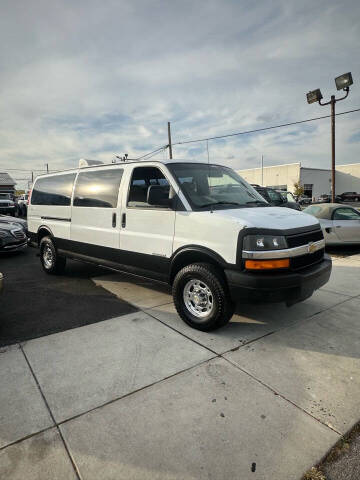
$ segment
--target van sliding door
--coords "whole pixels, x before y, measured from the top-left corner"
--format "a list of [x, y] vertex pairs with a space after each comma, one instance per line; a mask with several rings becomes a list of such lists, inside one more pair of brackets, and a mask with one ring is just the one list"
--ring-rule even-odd
[[119, 189], [123, 172], [123, 169], [110, 167], [99, 169], [99, 167], [93, 169], [85, 169], [79, 173], [76, 181], [72, 208], [71, 239], [72, 249], [81, 254], [99, 258], [107, 258], [109, 254], [108, 248], [119, 248], [119, 234], [120, 224], [118, 199]]

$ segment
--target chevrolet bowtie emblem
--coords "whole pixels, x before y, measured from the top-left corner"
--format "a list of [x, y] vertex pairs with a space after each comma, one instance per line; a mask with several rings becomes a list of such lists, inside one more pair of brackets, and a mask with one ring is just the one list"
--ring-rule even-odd
[[310, 242], [308, 245], [308, 253], [314, 253], [316, 250], [316, 244], [315, 246], [314, 242]]

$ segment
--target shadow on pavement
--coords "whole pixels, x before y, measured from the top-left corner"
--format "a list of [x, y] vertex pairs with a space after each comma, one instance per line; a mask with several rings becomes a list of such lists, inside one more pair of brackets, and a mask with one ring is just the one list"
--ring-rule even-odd
[[29, 248], [24, 252], [10, 254], [0, 257], [0, 270], [4, 275], [4, 291], [0, 298], [0, 347], [97, 322], [136, 311], [135, 307], [113, 295], [104, 289], [95, 285], [90, 278], [94, 276], [105, 275], [109, 272], [102, 268], [78, 262], [69, 261], [64, 274], [57, 276], [48, 275], [42, 270], [36, 249]]

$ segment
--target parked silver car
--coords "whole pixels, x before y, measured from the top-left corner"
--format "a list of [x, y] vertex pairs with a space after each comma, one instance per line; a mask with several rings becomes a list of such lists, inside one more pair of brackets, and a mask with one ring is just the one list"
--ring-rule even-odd
[[303, 212], [314, 216], [319, 219], [324, 235], [326, 245], [360, 244], [360, 212], [356, 209], [348, 205], [332, 203], [322, 204], [312, 205], [304, 209]]

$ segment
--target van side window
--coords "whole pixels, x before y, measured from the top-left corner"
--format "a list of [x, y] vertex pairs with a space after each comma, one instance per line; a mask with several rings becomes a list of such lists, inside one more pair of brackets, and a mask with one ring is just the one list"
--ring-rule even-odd
[[73, 186], [76, 175], [74, 172], [73, 174], [57, 175], [37, 179], [34, 186], [31, 197], [31, 204], [36, 205], [68, 206], [70, 205]]
[[165, 195], [169, 195], [170, 187], [169, 182], [158, 168], [154, 167], [138, 167], [134, 168], [130, 185], [127, 205], [130, 207], [153, 208], [157, 208], [156, 206], [147, 204], [148, 187], [155, 185], [163, 186]]
[[108, 170], [92, 171], [88, 171], [80, 172], [76, 182], [73, 205], [77, 207], [91, 207], [116, 208], [118, 199], [119, 188], [123, 172], [123, 169], [106, 169]]

